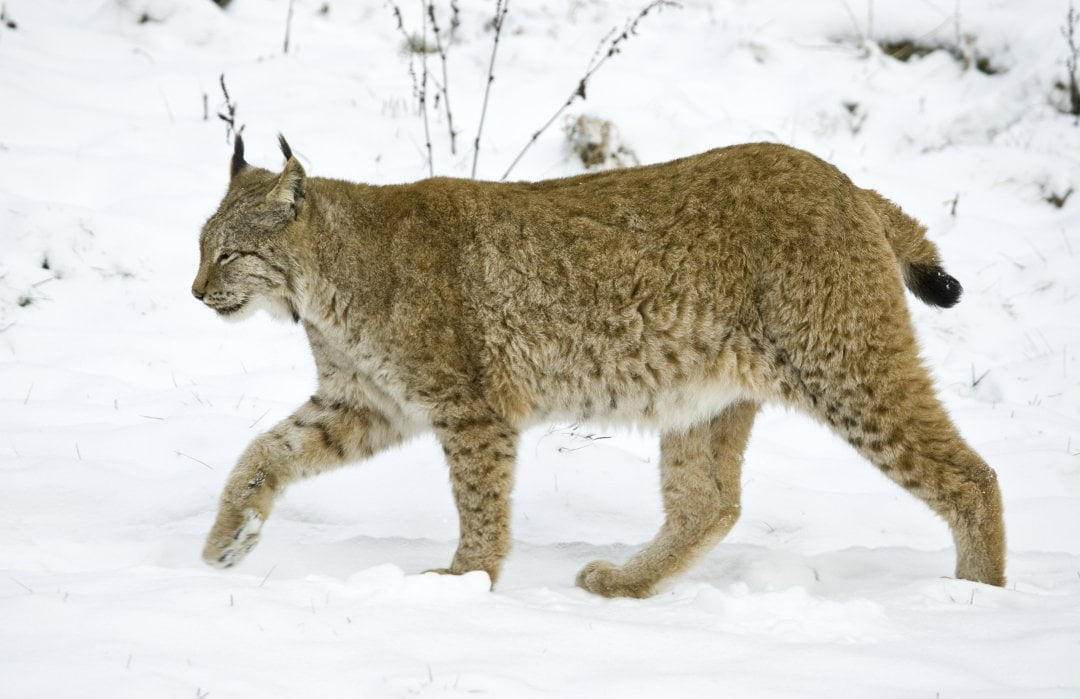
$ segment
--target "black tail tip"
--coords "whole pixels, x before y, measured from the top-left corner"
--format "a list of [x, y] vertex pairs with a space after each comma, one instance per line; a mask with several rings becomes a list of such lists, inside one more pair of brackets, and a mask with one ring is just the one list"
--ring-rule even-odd
[[949, 308], [957, 304], [962, 294], [962, 287], [959, 281], [944, 271], [940, 266], [913, 263], [908, 266], [907, 285], [914, 295], [925, 303], [944, 308]]

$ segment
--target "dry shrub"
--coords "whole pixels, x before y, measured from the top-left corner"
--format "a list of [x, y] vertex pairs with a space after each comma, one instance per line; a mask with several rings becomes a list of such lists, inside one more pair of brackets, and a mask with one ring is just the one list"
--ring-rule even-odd
[[611, 121], [589, 115], [584, 114], [576, 116], [568, 115], [564, 124], [564, 130], [569, 148], [581, 161], [586, 169], [613, 167], [626, 167], [638, 165], [639, 161], [635, 153], [621, 142], [617, 129]]

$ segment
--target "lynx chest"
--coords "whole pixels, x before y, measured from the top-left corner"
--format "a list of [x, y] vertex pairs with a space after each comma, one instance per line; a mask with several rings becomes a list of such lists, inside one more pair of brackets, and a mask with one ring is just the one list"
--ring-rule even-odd
[[327, 397], [353, 405], [373, 408], [383, 414], [404, 433], [414, 433], [422, 430], [430, 421], [425, 407], [412, 399], [405, 378], [386, 350], [376, 343], [363, 339], [347, 339], [343, 330], [324, 326], [304, 320], [304, 327], [307, 334], [318, 373], [319, 393]]

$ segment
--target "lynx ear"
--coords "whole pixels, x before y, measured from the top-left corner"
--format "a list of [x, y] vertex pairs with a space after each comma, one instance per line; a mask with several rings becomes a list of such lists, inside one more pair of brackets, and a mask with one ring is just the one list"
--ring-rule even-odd
[[237, 133], [234, 139], [234, 150], [231, 161], [230, 172], [230, 176], [234, 177], [249, 166], [244, 159], [244, 144], [241, 135]]
[[300, 202], [304, 196], [305, 172], [298, 160], [294, 157], [289, 157], [282, 172], [279, 176], [276, 184], [267, 196], [268, 201], [279, 204], [292, 207], [295, 213], [298, 209]]

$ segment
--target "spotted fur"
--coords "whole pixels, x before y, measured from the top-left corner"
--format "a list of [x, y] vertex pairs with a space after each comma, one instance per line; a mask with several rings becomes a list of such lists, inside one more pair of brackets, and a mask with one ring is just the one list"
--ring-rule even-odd
[[443, 445], [460, 519], [460, 546], [445, 573], [485, 570], [495, 581], [510, 544], [510, 500], [518, 435], [526, 426], [550, 420], [587, 420], [652, 427], [661, 432], [661, 479], [666, 521], [654, 540], [622, 566], [600, 561], [587, 565], [576, 578], [583, 588], [608, 596], [648, 596], [726, 534], [739, 516], [741, 459], [755, 415], [764, 401], [794, 406], [829, 426], [888, 476], [948, 521], [957, 547], [957, 577], [1004, 585], [1005, 549], [1001, 502], [994, 471], [957, 435], [920, 360], [903, 290], [905, 282], [921, 300], [948, 307], [959, 299], [960, 285], [945, 273], [923, 227], [874, 191], [858, 188], [837, 169], [808, 153], [774, 144], [742, 144], [663, 164], [534, 183], [494, 183], [438, 178], [398, 186], [373, 186], [307, 176], [282, 138], [286, 166], [279, 174], [247, 165], [239, 141], [227, 195], [203, 229], [194, 295], [225, 317], [241, 316], [257, 305], [303, 324], [318, 370], [318, 391], [292, 415], [250, 444], [230, 477], [203, 555], [211, 564], [232, 565], [250, 549], [276, 498], [291, 482], [368, 456], [421, 432], [433, 431]]

